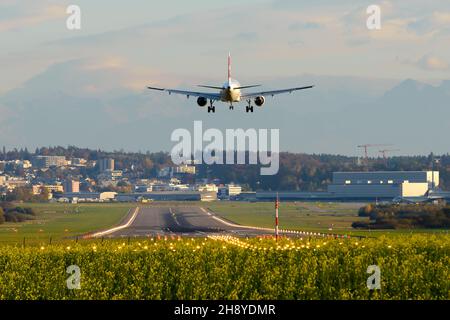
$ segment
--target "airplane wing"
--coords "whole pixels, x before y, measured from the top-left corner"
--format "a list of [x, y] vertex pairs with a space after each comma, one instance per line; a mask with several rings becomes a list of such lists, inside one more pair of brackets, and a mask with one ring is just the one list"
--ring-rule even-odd
[[216, 93], [208, 93], [202, 92], [186, 91], [173, 89], [169, 89], [153, 87], [146, 87], [151, 90], [164, 91], [169, 93], [170, 94], [176, 94], [185, 95], [188, 99], [190, 96], [197, 97], [203, 97], [207, 99], [215, 100], [219, 100], [220, 98], [220, 94]]
[[242, 93], [241, 96], [243, 98], [254, 98], [260, 96], [272, 96], [272, 97], [279, 94], [287, 93], [291, 93], [294, 91], [302, 90], [307, 89], [313, 88], [315, 86], [304, 86], [306, 87], [301, 87], [284, 89], [271, 91], [267, 91], [251, 93]]

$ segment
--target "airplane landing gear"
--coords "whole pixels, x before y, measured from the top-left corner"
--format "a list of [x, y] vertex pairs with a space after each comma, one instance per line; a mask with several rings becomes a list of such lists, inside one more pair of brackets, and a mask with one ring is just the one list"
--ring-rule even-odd
[[208, 113], [213, 112], [211, 113], [215, 113], [215, 106], [213, 104], [214, 101], [212, 100], [210, 100], [210, 106], [208, 106]]
[[248, 106], [246, 106], [246, 110], [247, 114], [248, 112], [252, 112], [253, 114], [254, 109], [253, 111], [253, 106], [251, 104], [251, 100], [249, 100], [251, 99], [247, 100]]
[[232, 105], [230, 105], [229, 108], [229, 110], [234, 110], [234, 106]]

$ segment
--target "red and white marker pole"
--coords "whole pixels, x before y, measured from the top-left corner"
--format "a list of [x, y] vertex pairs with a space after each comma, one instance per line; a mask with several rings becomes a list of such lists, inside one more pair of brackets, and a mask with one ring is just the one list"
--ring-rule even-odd
[[279, 203], [278, 192], [277, 195], [275, 205], [275, 233], [276, 241], [278, 241], [279, 233], [279, 223], [278, 218], [279, 216], [278, 211], [279, 207]]

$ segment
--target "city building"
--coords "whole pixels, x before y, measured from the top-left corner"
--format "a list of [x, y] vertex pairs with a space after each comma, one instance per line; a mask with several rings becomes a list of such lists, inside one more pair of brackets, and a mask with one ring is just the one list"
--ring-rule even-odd
[[173, 185], [168, 183], [153, 183], [152, 185], [151, 183], [152, 191], [154, 192], [169, 191], [173, 191]]
[[144, 184], [142, 185], [135, 185], [135, 187], [134, 188], [136, 193], [144, 193], [151, 192], [153, 191], [153, 187], [152, 185], [148, 185]]
[[20, 178], [14, 177], [8, 177], [8, 179], [6, 181], [6, 187], [10, 190], [12, 190], [16, 188], [27, 187], [25, 186], [29, 185], [28, 181]]
[[98, 179], [100, 180], [107, 181], [116, 181], [121, 179], [123, 175], [123, 174], [122, 170], [107, 170], [98, 175]]
[[176, 191], [189, 191], [193, 189], [189, 186], [191, 185], [185, 184], [175, 184], [171, 185], [171, 190]]
[[17, 160], [0, 161], [0, 166], [1, 164], [2, 168], [6, 168], [5, 167], [9, 169], [9, 171], [14, 170], [19, 168], [24, 170], [28, 169], [32, 167], [32, 163], [28, 160], [21, 160], [15, 159]]
[[204, 201], [208, 202], [209, 201], [213, 201], [217, 200], [217, 192], [213, 192], [215, 191], [211, 192], [201, 192], [200, 194], [201, 198], [200, 201]]
[[172, 168], [172, 173], [173, 175], [182, 174], [190, 174], [194, 175], [196, 172], [196, 167], [192, 165], [188, 165], [184, 164], [185, 165], [180, 165]]
[[218, 198], [224, 199], [227, 198], [234, 197], [238, 195], [242, 192], [242, 187], [237, 185], [229, 184], [228, 185], [222, 186], [218, 188], [218, 192], [217, 194]]
[[173, 177], [169, 180], [169, 183], [174, 184], [180, 184], [182, 183], [180, 179]]
[[334, 172], [332, 183], [328, 187], [328, 193], [339, 198], [368, 199], [391, 199], [397, 197], [418, 197], [425, 196], [429, 190], [439, 186], [439, 171], [381, 171], [379, 172]]
[[158, 177], [162, 178], [166, 178], [179, 177], [185, 175], [195, 175], [196, 171], [196, 167], [192, 165], [188, 165], [185, 164], [174, 167], [165, 167], [159, 170], [158, 173]]
[[43, 185], [33, 185], [32, 188], [33, 195], [38, 195], [42, 193], [43, 189]]
[[196, 191], [203, 192], [218, 192], [218, 187], [214, 184], [200, 184], [202, 185], [198, 185], [195, 187]]
[[33, 167], [40, 168], [48, 168], [54, 166], [59, 167], [64, 166], [68, 163], [67, 162], [64, 156], [34, 156], [32, 159], [32, 163]]
[[118, 181], [111, 180], [99, 179], [97, 185], [95, 186], [102, 188], [117, 187], [118, 183]]
[[87, 165], [87, 160], [86, 160], [82, 158], [72, 158], [70, 162], [71, 166], [83, 167]]
[[64, 192], [69, 193], [79, 193], [80, 191], [80, 182], [75, 180], [66, 180], [64, 186]]
[[6, 176], [0, 175], [0, 186], [4, 186], [6, 183]]
[[19, 167], [23, 169], [28, 169], [32, 167], [32, 163], [28, 160], [17, 160], [15, 161], [18, 166]]
[[113, 201], [115, 198], [117, 194], [116, 192], [82, 192], [80, 193], [66, 193], [62, 194], [58, 197], [58, 201], [61, 202], [106, 202]]
[[170, 177], [171, 172], [171, 168], [169, 167], [165, 167], [161, 169], [158, 172], [158, 177], [161, 178], [166, 178]]
[[108, 158], [103, 158], [105, 159], [100, 159], [98, 162], [100, 172], [113, 171], [114, 171], [115, 167], [114, 159]]
[[40, 195], [45, 188], [48, 192], [50, 194], [54, 192], [58, 192], [62, 193], [64, 192], [64, 188], [63, 185], [33, 185], [32, 187], [32, 191], [34, 195]]

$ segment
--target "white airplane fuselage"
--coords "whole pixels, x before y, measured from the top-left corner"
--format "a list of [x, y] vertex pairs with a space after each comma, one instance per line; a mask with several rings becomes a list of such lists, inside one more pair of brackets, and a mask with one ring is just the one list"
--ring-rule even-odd
[[240, 102], [241, 98], [241, 90], [236, 88], [240, 88], [240, 83], [234, 79], [230, 79], [228, 82], [224, 83], [224, 84], [220, 93], [221, 101], [223, 102], [227, 102], [231, 103], [236, 102]]

